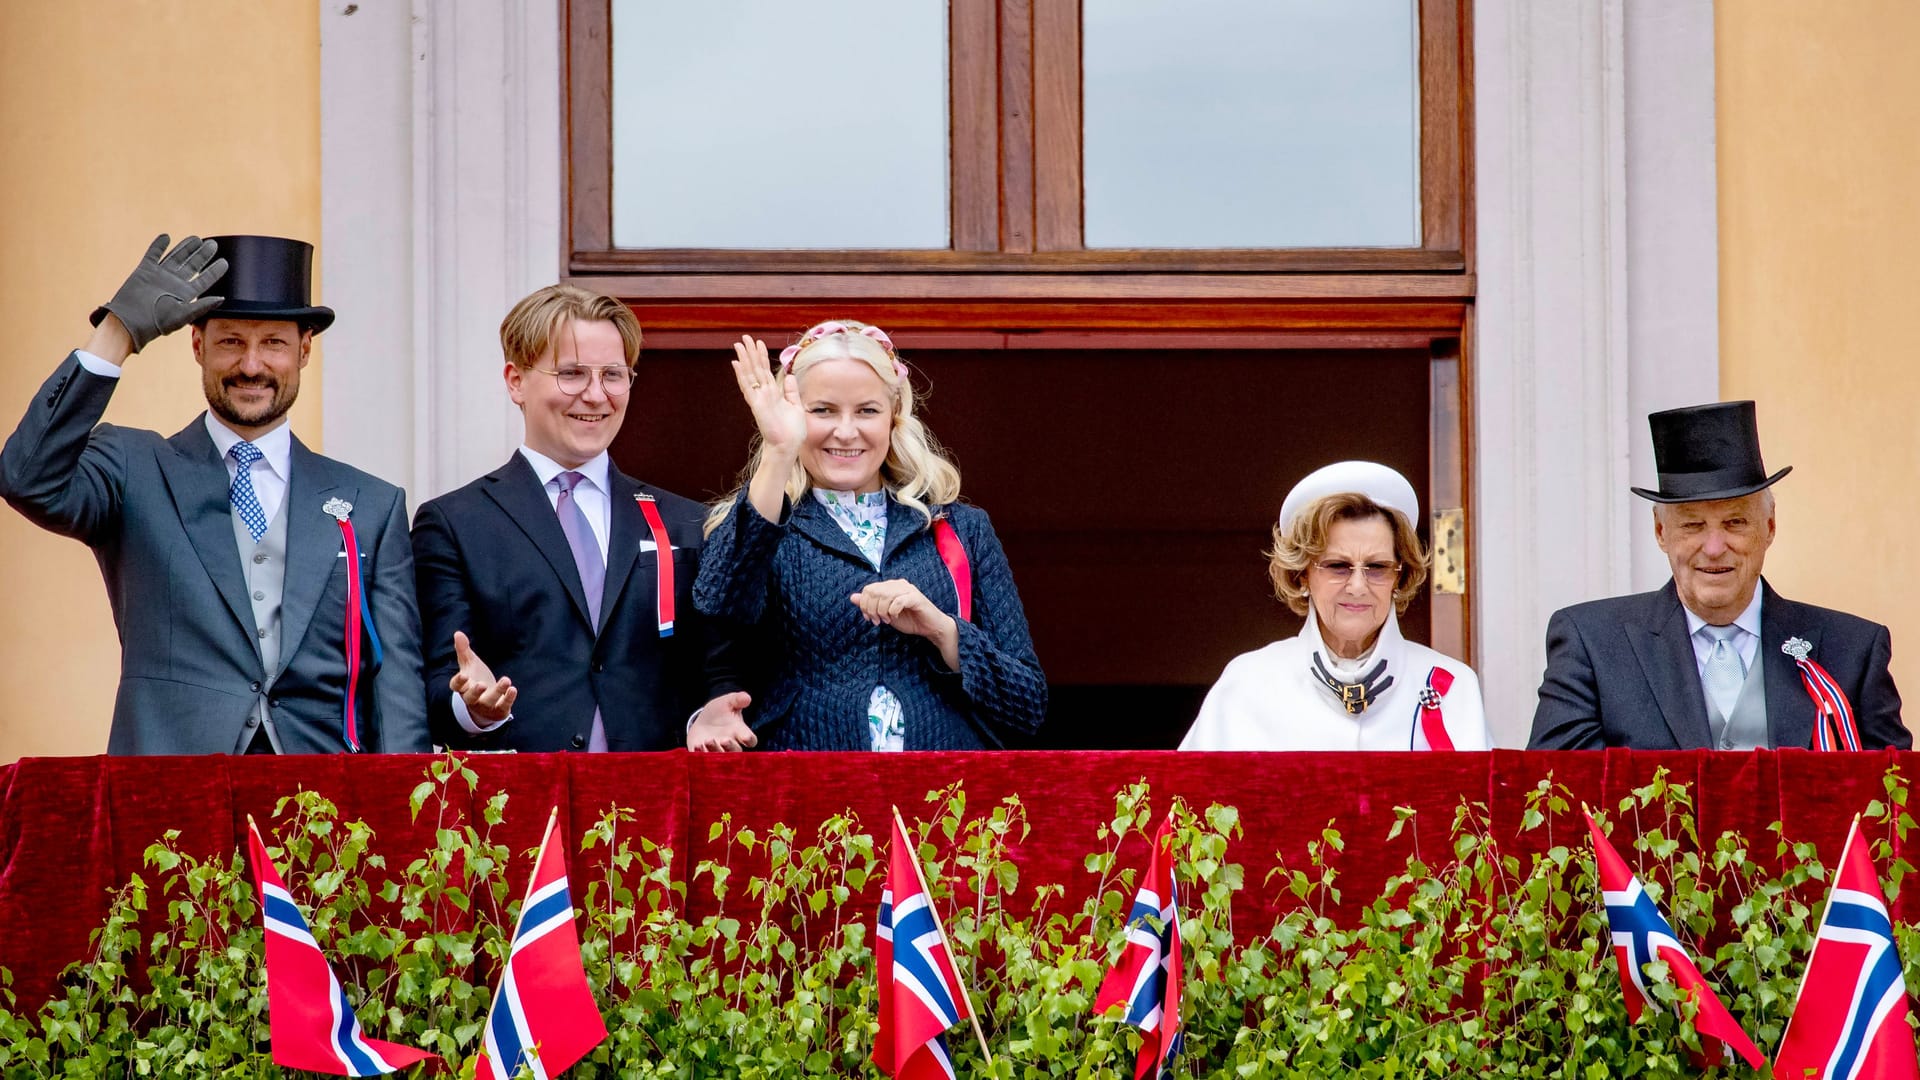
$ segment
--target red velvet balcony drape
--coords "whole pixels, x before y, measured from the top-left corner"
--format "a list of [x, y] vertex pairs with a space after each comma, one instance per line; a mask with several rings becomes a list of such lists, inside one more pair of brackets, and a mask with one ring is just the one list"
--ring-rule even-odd
[[[1199, 807], [1216, 802], [1237, 806], [1245, 834], [1228, 852], [1247, 871], [1234, 925], [1243, 935], [1264, 932], [1284, 903], [1264, 881], [1277, 859], [1304, 866], [1306, 845], [1331, 824], [1347, 842], [1336, 862], [1346, 905], [1364, 905], [1412, 853], [1413, 831], [1386, 841], [1398, 805], [1417, 808], [1421, 844], [1443, 844], [1460, 800], [1486, 804], [1495, 836], [1517, 853], [1543, 849], [1548, 834], [1518, 830], [1526, 794], [1550, 773], [1576, 797], [1574, 813], [1552, 824], [1555, 842], [1581, 843], [1577, 799], [1608, 808], [1663, 767], [1692, 788], [1704, 842], [1731, 828], [1747, 835], [1756, 853], [1773, 851], [1768, 825], [1785, 821], [1791, 838], [1816, 842], [1824, 859], [1835, 858], [1852, 815], [1883, 794], [1883, 775], [1896, 763], [1915, 776], [1913, 754], [1820, 755], [1804, 751], [1736, 753], [1495, 753], [1472, 754], [1182, 754], [1167, 752], [970, 753], [966, 754], [482, 755], [467, 759], [481, 780], [474, 797], [457, 783], [455, 805], [478, 821], [479, 802], [497, 790], [510, 792], [506, 822], [496, 833], [516, 854], [515, 881], [528, 871], [519, 856], [537, 843], [549, 806], [558, 806], [575, 880], [596, 872], [597, 852], [579, 852], [580, 834], [611, 805], [635, 810], [634, 832], [674, 849], [679, 878], [691, 861], [713, 856], [708, 827], [729, 811], [736, 826], [792, 825], [806, 838], [825, 816], [851, 809], [869, 833], [884, 837], [890, 804], [910, 820], [935, 816], [923, 796], [953, 781], [964, 782], [970, 814], [1018, 794], [1033, 830], [1014, 850], [1024, 897], [1038, 884], [1060, 882], [1072, 907], [1097, 885], [1082, 860], [1101, 847], [1094, 830], [1111, 817], [1115, 791], [1142, 778], [1152, 784], [1155, 815], [1176, 795]], [[431, 811], [411, 821], [407, 798], [433, 759], [422, 756], [28, 759], [0, 769], [0, 965], [12, 970], [21, 1007], [30, 1009], [52, 991], [63, 966], [86, 958], [88, 933], [103, 921], [110, 891], [142, 867], [143, 851], [167, 829], [178, 829], [186, 851], [207, 856], [238, 850], [249, 812], [270, 832], [275, 800], [303, 786], [320, 792], [376, 831], [375, 847], [395, 869], [431, 846], [437, 819]], [[1142, 865], [1146, 842], [1135, 836], [1120, 852], [1122, 865]], [[1920, 908], [1915, 889], [1905, 891], [1895, 914], [1912, 922]], [[703, 915], [696, 889], [690, 917]]]

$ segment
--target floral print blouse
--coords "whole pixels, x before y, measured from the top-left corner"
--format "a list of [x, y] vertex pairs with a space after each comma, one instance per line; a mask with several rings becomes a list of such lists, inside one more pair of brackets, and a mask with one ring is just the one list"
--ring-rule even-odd
[[[884, 552], [888, 511], [885, 490], [866, 494], [814, 487], [811, 493], [867, 559], [878, 569]], [[900, 751], [904, 749], [904, 712], [900, 700], [884, 686], [875, 686], [868, 704], [868, 720], [872, 749], [876, 751]]]

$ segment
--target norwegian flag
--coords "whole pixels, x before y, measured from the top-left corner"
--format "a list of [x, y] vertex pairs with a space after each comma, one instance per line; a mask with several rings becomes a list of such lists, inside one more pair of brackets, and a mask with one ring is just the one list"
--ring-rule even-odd
[[418, 1049], [366, 1038], [338, 980], [275, 869], [254, 820], [248, 816], [248, 855], [255, 879], [265, 935], [265, 965], [268, 987], [270, 1045], [274, 1062], [283, 1067], [351, 1077], [381, 1076], [425, 1060], [439, 1061], [436, 1055]]
[[1691, 996], [1696, 1006], [1695, 1027], [1702, 1037], [1706, 1066], [1720, 1063], [1723, 1043], [1731, 1047], [1754, 1068], [1760, 1068], [1766, 1059], [1718, 999], [1654, 902], [1584, 808], [1591, 833], [1614, 952], [1619, 969], [1626, 1006], [1631, 1022], [1637, 1022], [1645, 1009], [1660, 1011], [1648, 988], [1643, 966], [1658, 959], [1667, 963], [1670, 981]]
[[571, 1066], [607, 1037], [607, 1030], [584, 973], [572, 909], [563, 852], [555, 842], [557, 807], [550, 816], [484, 1032], [474, 1077], [508, 1080], [525, 1066], [536, 1080], [548, 1080]]
[[1784, 1080], [1913, 1080], [1920, 1077], [1914, 1035], [1908, 1021], [1909, 1001], [1886, 903], [1856, 815], [1853, 822], [1790, 1021], [1777, 1057], [1773, 1075]]
[[970, 1015], [963, 990], [942, 931], [920, 878], [916, 852], [896, 815], [890, 843], [888, 877], [878, 911], [875, 949], [879, 1024], [871, 1060], [884, 1073], [899, 1080], [953, 1080], [955, 1074], [942, 1033]]
[[1172, 1076], [1172, 1061], [1181, 1049], [1182, 948], [1178, 918], [1178, 891], [1174, 876], [1175, 857], [1172, 848], [1172, 817], [1170, 813], [1155, 834], [1151, 859], [1129, 917], [1126, 949], [1100, 985], [1093, 1011], [1101, 1014], [1114, 1004], [1126, 1004], [1125, 1022], [1143, 1031], [1136, 1063], [1135, 1080]]

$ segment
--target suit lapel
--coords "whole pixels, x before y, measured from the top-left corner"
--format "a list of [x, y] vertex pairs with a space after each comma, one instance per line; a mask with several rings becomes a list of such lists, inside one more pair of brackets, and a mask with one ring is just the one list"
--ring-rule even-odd
[[183, 527], [194, 550], [226, 606], [246, 633], [251, 647], [256, 631], [233, 530], [229, 489], [231, 480], [206, 429], [204, 414], [168, 441], [174, 453], [158, 455], [159, 465]]
[[793, 509], [790, 520], [790, 526], [826, 549], [838, 553], [870, 569], [872, 565], [853, 541], [809, 491], [802, 496]]
[[1712, 743], [1704, 696], [1684, 613], [1672, 582], [1656, 596], [1647, 621], [1626, 627], [1627, 635], [1663, 717], [1678, 746], [1683, 749], [1708, 748]]
[[[600, 624], [604, 628], [636, 562], [641, 541], [653, 538], [635, 498], [642, 490], [638, 482], [610, 465], [609, 470], [610, 526], [608, 556], [603, 587]], [[657, 554], [656, 558], [671, 556]]]
[[1780, 647], [1787, 639], [1797, 637], [1809, 642], [1817, 652], [1820, 639], [1821, 622], [1804, 614], [1802, 606], [1781, 597], [1762, 580], [1762, 632], [1759, 647], [1764, 674], [1770, 737], [1775, 748], [1811, 747], [1816, 716], [1813, 701], [1802, 682], [1797, 664]]
[[591, 625], [583, 587], [571, 550], [554, 510], [532, 467], [520, 453], [515, 452], [507, 464], [487, 477], [486, 493], [503, 511], [509, 520], [525, 534], [556, 575], [572, 601], [582, 623]]
[[[302, 640], [316, 614], [317, 607], [345, 547], [337, 520], [325, 512], [323, 506], [334, 497], [353, 505], [358, 497], [357, 485], [343, 484], [333, 463], [307, 449], [297, 437], [291, 440], [290, 473], [285, 507], [287, 518], [287, 556], [281, 616], [284, 629], [282, 665]], [[378, 523], [370, 523], [361, 515], [350, 515], [358, 539], [378, 532]], [[363, 574], [369, 560], [361, 560]], [[372, 583], [363, 575], [363, 587]], [[344, 621], [344, 610], [336, 614]]]

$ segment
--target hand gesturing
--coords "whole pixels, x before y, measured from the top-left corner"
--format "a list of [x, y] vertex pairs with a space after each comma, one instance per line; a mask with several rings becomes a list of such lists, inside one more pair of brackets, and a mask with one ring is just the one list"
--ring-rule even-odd
[[773, 371], [765, 343], [744, 334], [741, 341], [732, 345], [737, 358], [730, 362], [743, 398], [751, 409], [763, 441], [770, 451], [789, 457], [798, 453], [806, 438], [806, 417], [800, 402], [796, 377]]
[[499, 724], [510, 715], [518, 692], [509, 678], [503, 677], [496, 679], [488, 665], [475, 654], [466, 635], [457, 630], [453, 638], [459, 668], [449, 681], [451, 691], [459, 695], [466, 704], [469, 714], [478, 726], [486, 728]]

